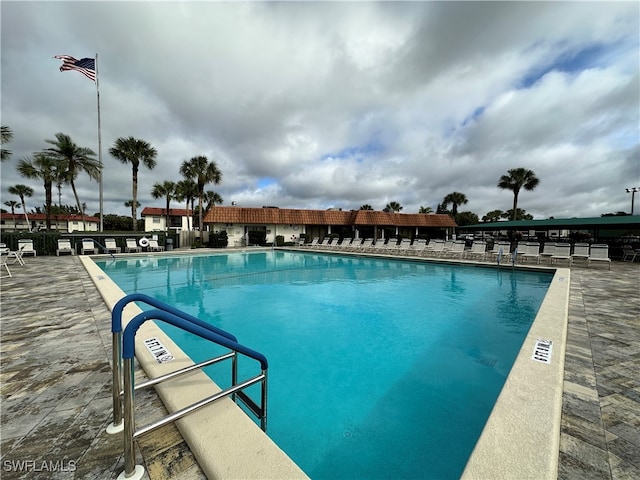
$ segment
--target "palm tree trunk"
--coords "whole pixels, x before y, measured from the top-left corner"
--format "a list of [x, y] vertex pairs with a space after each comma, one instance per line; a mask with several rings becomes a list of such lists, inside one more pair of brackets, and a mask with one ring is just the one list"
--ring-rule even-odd
[[137, 230], [137, 189], [138, 179], [137, 170], [133, 164], [132, 171], [132, 209], [133, 231], [136, 232]]
[[46, 207], [46, 227], [48, 231], [51, 230], [51, 216], [52, 194], [52, 182], [45, 182], [44, 187], [45, 187]]
[[200, 192], [199, 197], [199, 224], [200, 240], [202, 241], [203, 236], [202, 238], [203, 224], [202, 226], [203, 219], [202, 206], [203, 200], [203, 196], [202, 192]]
[[191, 228], [190, 223], [190, 216], [188, 211], [189, 205], [189, 199], [187, 199], [186, 204], [187, 222], [188, 231], [190, 231]]
[[513, 213], [512, 211], [512, 220], [515, 221], [517, 216], [517, 208], [518, 196], [519, 192], [515, 191], [517, 192], [514, 192]]
[[81, 205], [79, 199], [75, 185], [75, 184], [72, 179], [70, 183], [71, 184], [72, 190], [73, 191], [77, 206], [81, 216], [84, 231], [86, 231], [86, 224], [84, 214], [84, 210], [83, 210]]
[[27, 214], [26, 207], [24, 199], [24, 196], [21, 195], [20, 197], [22, 204], [23, 210], [27, 225], [28, 230], [31, 231], [31, 228], [29, 224], [29, 219]]

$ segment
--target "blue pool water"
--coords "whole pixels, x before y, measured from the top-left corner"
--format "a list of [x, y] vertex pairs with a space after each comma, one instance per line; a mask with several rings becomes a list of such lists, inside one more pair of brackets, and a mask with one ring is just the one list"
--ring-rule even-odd
[[[127, 293], [141, 292], [157, 298], [235, 334], [240, 342], [266, 355], [270, 362], [268, 435], [314, 479], [458, 478], [483, 428], [550, 283], [551, 274], [450, 265], [278, 251], [227, 254], [133, 258], [96, 262]], [[209, 344], [161, 323], [162, 327], [196, 362], [213, 356]], [[210, 367], [206, 371], [223, 387], [228, 385], [228, 367]], [[256, 373], [258, 366], [242, 364], [242, 368]]]

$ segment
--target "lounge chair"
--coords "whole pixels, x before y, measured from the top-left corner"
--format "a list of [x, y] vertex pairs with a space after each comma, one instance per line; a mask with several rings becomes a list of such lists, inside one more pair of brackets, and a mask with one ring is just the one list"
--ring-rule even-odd
[[114, 238], [108, 238], [106, 239], [105, 240], [105, 248], [108, 252], [109, 253], [121, 253], [121, 247], [118, 247]]
[[82, 241], [81, 250], [81, 254], [84, 255], [88, 252], [93, 252], [93, 254], [98, 254], [99, 252], [99, 248], [97, 248], [93, 240], [94, 239], [87, 238], [83, 238]]
[[486, 254], [486, 241], [482, 240], [473, 241], [473, 242], [469, 251], [465, 253], [465, 257], [471, 259], [484, 259]]
[[590, 254], [587, 261], [587, 266], [590, 266], [591, 262], [607, 262], [609, 266], [609, 271], [611, 268], [611, 260], [608, 254], [608, 245], [604, 244], [592, 244], [590, 250]]
[[427, 239], [415, 239], [408, 249], [406, 250], [405, 254], [412, 256], [421, 255], [427, 246]]
[[540, 242], [528, 242], [525, 246], [525, 251], [521, 254], [519, 256], [522, 262], [524, 263], [530, 260], [535, 260], [538, 265], [540, 262]]
[[20, 265], [25, 265], [25, 263], [23, 257], [23, 249], [25, 248], [24, 244], [23, 244], [19, 246], [18, 250], [14, 251], [9, 251], [7, 254], [7, 260], [9, 259], [13, 259], [13, 260], [14, 265], [17, 261]]
[[551, 257], [555, 254], [556, 244], [557, 243], [548, 242], [544, 243], [543, 250], [540, 254], [541, 259], [549, 259], [549, 260], [551, 264]]
[[466, 244], [465, 240], [457, 240], [452, 242], [451, 246], [447, 250], [446, 246], [440, 256], [450, 258], [456, 258], [461, 259], [464, 255]]
[[[0, 252], [0, 270], [3, 266], [6, 270], [8, 275], [8, 277], [12, 277], [12, 275], [7, 264], [8, 255], [4, 252]], [[0, 276], [2, 276], [1, 273]]]
[[501, 262], [509, 256], [510, 254], [511, 243], [508, 241], [499, 241], [494, 243], [493, 249], [489, 253], [488, 251], [486, 257], [489, 257], [489, 260], [497, 262], [499, 260]]
[[373, 245], [373, 238], [367, 238], [358, 246], [357, 247], [357, 251], [361, 251], [364, 252], [371, 248]]
[[58, 256], [62, 253], [68, 253], [71, 255], [75, 255], [75, 250], [72, 248], [70, 239], [59, 239], [57, 240], [57, 244], [56, 255]]
[[571, 244], [560, 243], [556, 244], [555, 253], [550, 258], [550, 262], [551, 264], [555, 263], [559, 261], [568, 261], [568, 266], [572, 266], [571, 248]]
[[330, 244], [331, 238], [332, 237], [324, 237], [320, 242], [315, 245], [315, 247], [320, 248], [326, 248]]
[[133, 252], [138, 253], [142, 251], [142, 247], [138, 246], [137, 242], [135, 238], [127, 238], [126, 241], [125, 252], [128, 253]]
[[304, 244], [301, 246], [308, 247], [313, 247], [318, 245], [319, 241], [319, 237], [314, 237], [311, 242]]
[[37, 252], [34, 248], [32, 239], [19, 239], [18, 242], [18, 247], [19, 247], [24, 244], [24, 248], [22, 250], [22, 254], [25, 255], [30, 255], [37, 256]]
[[399, 254], [406, 255], [407, 253], [410, 249], [412, 242], [410, 238], [403, 238], [400, 243], [397, 246], [396, 252]]
[[155, 239], [149, 239], [148, 250], [150, 251], [154, 251], [158, 252], [166, 250], [165, 249], [165, 247], [159, 245], [157, 240]]
[[574, 246], [574, 251], [571, 256], [572, 256], [572, 260], [582, 260], [586, 261], [590, 254], [590, 248], [588, 243], [576, 243]]
[[640, 257], [640, 250], [636, 250], [630, 245], [624, 245], [623, 248], [623, 252], [621, 260], [623, 261], [627, 261], [634, 262], [636, 258]]
[[445, 245], [445, 241], [440, 239], [436, 239], [429, 242], [425, 249], [423, 251], [423, 256], [438, 256], [444, 251]]

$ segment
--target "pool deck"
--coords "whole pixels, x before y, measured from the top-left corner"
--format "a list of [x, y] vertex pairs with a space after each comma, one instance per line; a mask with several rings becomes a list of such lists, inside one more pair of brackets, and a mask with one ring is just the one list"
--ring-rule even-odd
[[[3, 276], [0, 285], [0, 316], [1, 470], [3, 479], [73, 478], [92, 479], [115, 478], [124, 468], [122, 434], [109, 435], [104, 431], [111, 421], [111, 350], [110, 313], [78, 257], [47, 257], [26, 258], [26, 266], [9, 265], [14, 277]], [[614, 261], [610, 272], [605, 265], [571, 267], [571, 278], [558, 475], [559, 479], [640, 479], [640, 264]], [[142, 437], [137, 443], [137, 463], [144, 464], [149, 479], [202, 479], [206, 477], [176, 427], [170, 424]], [[149, 392], [137, 396], [136, 419], [145, 424], [167, 412], [156, 394]]]

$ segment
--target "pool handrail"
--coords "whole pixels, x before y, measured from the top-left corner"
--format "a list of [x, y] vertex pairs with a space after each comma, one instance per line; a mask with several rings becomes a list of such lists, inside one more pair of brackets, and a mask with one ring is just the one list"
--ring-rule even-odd
[[237, 338], [229, 332], [209, 324], [198, 318], [188, 314], [166, 303], [156, 299], [148, 295], [140, 293], [127, 294], [117, 302], [112, 309], [112, 320], [111, 324], [112, 338], [112, 391], [113, 421], [107, 428], [107, 433], [114, 434], [122, 431], [123, 426], [122, 407], [121, 399], [122, 385], [122, 318], [123, 310], [129, 303], [136, 302], [146, 303], [146, 304], [168, 312], [202, 327], [230, 340], [237, 342]]
[[[193, 323], [186, 319], [165, 310], [155, 309], [141, 312], [129, 321], [122, 335], [122, 356], [124, 364], [124, 446], [125, 468], [119, 478], [141, 478], [144, 473], [144, 467], [135, 463], [135, 438], [163, 426], [213, 402], [229, 396], [240, 398], [261, 421], [261, 428], [266, 432], [267, 410], [267, 376], [268, 362], [265, 356], [256, 351], [238, 343], [209, 329]], [[261, 369], [260, 374], [241, 383], [237, 383], [234, 357], [232, 386], [171, 414], [135, 432], [134, 402], [135, 380], [134, 366], [135, 348], [135, 335], [142, 324], [149, 320], [160, 320], [212, 342], [230, 349], [235, 353], [243, 354], [259, 362]], [[259, 406], [245, 394], [243, 390], [257, 383], [261, 383], [261, 406]], [[228, 354], [223, 357], [229, 358]]]
[[135, 335], [140, 326], [148, 320], [160, 320], [171, 324], [177, 327], [235, 351], [254, 359], [261, 364], [261, 368], [266, 370], [268, 367], [268, 362], [266, 357], [260, 353], [222, 335], [199, 325], [191, 323], [183, 318], [170, 312], [158, 309], [143, 312], [137, 315], [128, 323], [123, 335], [123, 346], [122, 359], [132, 359], [135, 354]]

